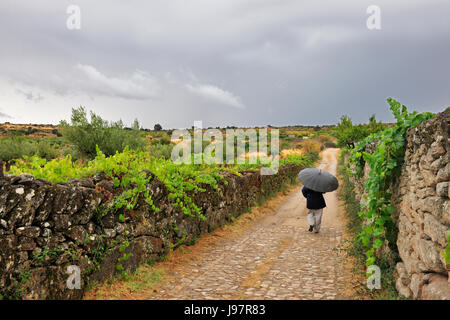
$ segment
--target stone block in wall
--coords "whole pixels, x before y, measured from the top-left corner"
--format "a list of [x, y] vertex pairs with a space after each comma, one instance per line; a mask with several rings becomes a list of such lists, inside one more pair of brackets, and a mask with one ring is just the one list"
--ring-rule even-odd
[[83, 226], [79, 225], [75, 226], [67, 229], [68, 230], [63, 233], [70, 239], [71, 239], [77, 243], [84, 243], [86, 238], [87, 238], [88, 234], [86, 230]]
[[433, 241], [438, 243], [443, 247], [445, 247], [447, 243], [446, 236], [447, 231], [449, 231], [447, 227], [446, 227], [437, 220], [433, 215], [429, 214], [425, 214], [424, 219], [424, 233], [430, 237]]
[[436, 195], [435, 194], [435, 189], [430, 187], [424, 187], [426, 188], [421, 188], [417, 190], [415, 190], [415, 195], [416, 195], [418, 199], [423, 199], [432, 196]]
[[434, 160], [446, 154], [446, 150], [444, 146], [443, 145], [443, 137], [441, 136], [437, 136], [439, 137], [436, 137], [434, 142], [429, 146], [428, 153], [432, 158]]
[[40, 196], [35, 198], [36, 194], [35, 190], [27, 186], [17, 185], [9, 185], [1, 188], [0, 193], [4, 201], [2, 205], [0, 198], [0, 218], [4, 218], [8, 223], [8, 229], [12, 231], [15, 227], [30, 226], [34, 219], [36, 209], [37, 209], [44, 199]]
[[422, 239], [418, 239], [417, 247], [418, 251], [417, 251], [419, 258], [424, 264], [426, 269], [421, 271], [427, 272], [446, 273], [446, 267], [442, 262], [440, 252], [440, 248], [432, 241]]
[[412, 294], [410, 289], [409, 286], [405, 285], [403, 285], [400, 279], [397, 279], [396, 284], [396, 289], [398, 292], [398, 293], [402, 295], [406, 298], [412, 297], [411, 296]]
[[411, 280], [405, 267], [405, 264], [402, 262], [398, 262], [396, 265], [396, 270], [398, 277], [399, 280], [401, 280], [401, 284], [404, 286], [408, 286], [410, 284]]
[[430, 188], [434, 189], [438, 181], [437, 180], [437, 175], [432, 173], [430, 170], [420, 170], [419, 173], [423, 179], [417, 184], [417, 187], [422, 188], [430, 187]]
[[16, 229], [16, 235], [21, 236], [25, 236], [31, 238], [35, 238], [39, 237], [41, 231], [39, 227], [35, 226], [31, 226], [27, 227], [20, 227]]
[[446, 162], [443, 161], [446, 161], [446, 157], [442, 157], [442, 156], [432, 162], [430, 166], [430, 170], [432, 174], [437, 174], [438, 172], [443, 166], [442, 164]]
[[436, 188], [436, 193], [439, 197], [446, 198], [450, 198], [448, 197], [449, 193], [449, 183], [450, 182], [447, 181], [443, 182], [437, 183]]
[[432, 275], [427, 284], [423, 285], [421, 292], [421, 298], [425, 300], [450, 300], [450, 288], [447, 277], [437, 274]]
[[418, 233], [419, 230], [416, 223], [413, 222], [411, 215], [408, 215], [408, 212], [403, 212], [402, 210], [401, 214], [402, 213], [399, 217], [399, 224], [398, 229], [399, 227], [399, 232], [401, 232], [405, 234], [409, 234], [413, 235]]
[[72, 226], [72, 224], [70, 220], [70, 216], [66, 214], [59, 214], [53, 216], [53, 220], [56, 232], [57, 231], [64, 231], [68, 229], [68, 228]]
[[425, 265], [419, 259], [417, 252], [412, 249], [411, 243], [413, 239], [405, 237], [409, 235], [402, 236], [404, 235], [399, 235], [397, 243], [399, 253], [402, 258], [406, 270], [409, 275], [413, 273], [422, 271], [426, 269]]
[[147, 260], [150, 255], [161, 253], [161, 240], [150, 237], [144, 236], [136, 238], [131, 241], [129, 246], [122, 251], [119, 246], [110, 249], [109, 253], [104, 257], [103, 261], [101, 261], [99, 270], [90, 275], [88, 280], [87, 278], [85, 283], [92, 282], [96, 282], [100, 283], [114, 276], [117, 272], [116, 268], [119, 262], [118, 260], [120, 258], [125, 254], [131, 254], [130, 258], [126, 260], [120, 261], [120, 264], [123, 266], [124, 270], [136, 270], [136, 268]]
[[445, 202], [444, 200], [443, 209], [442, 222], [448, 227], [450, 227], [450, 200], [446, 200]]
[[[64, 213], [66, 207], [70, 206], [69, 201], [69, 200], [71, 196], [71, 189], [68, 185], [60, 183], [54, 186], [55, 192], [56, 195], [52, 204], [52, 211], [55, 215], [59, 215]], [[80, 200], [80, 206], [81, 204], [81, 198]], [[70, 211], [69, 214], [71, 213]]]
[[409, 287], [411, 290], [413, 298], [416, 299], [420, 297], [421, 293], [421, 289], [424, 283], [424, 274], [422, 273], [414, 273], [411, 277]]
[[450, 178], [450, 163], [447, 163], [445, 167], [441, 168], [438, 172], [435, 179], [436, 184], [440, 182], [448, 182]]
[[61, 266], [52, 266], [37, 268], [30, 270], [30, 276], [28, 281], [24, 282], [21, 286], [21, 290], [27, 294], [21, 298], [25, 300], [31, 300], [44, 299], [50, 297], [53, 299], [81, 299], [83, 294], [82, 290], [73, 289], [73, 290], [68, 289], [66, 283], [68, 275], [66, 274], [67, 266], [59, 265]]
[[49, 216], [52, 211], [53, 200], [56, 195], [55, 189], [51, 186], [41, 186], [43, 187], [39, 187], [39, 192], [40, 192], [45, 194], [45, 201], [43, 201], [42, 205], [39, 206], [36, 211], [34, 221], [37, 222], [42, 222], [47, 221], [47, 220]]
[[17, 249], [17, 250], [22, 251], [22, 250], [29, 251], [33, 251], [36, 247], [36, 243], [34, 239], [27, 237], [20, 237], [18, 242]]
[[434, 159], [427, 155], [422, 157], [421, 158], [419, 162], [419, 170], [420, 172], [429, 171], [430, 169], [431, 164], [434, 160]]
[[419, 202], [419, 207], [418, 207], [421, 211], [430, 213], [438, 219], [441, 219], [443, 214], [443, 210], [444, 200], [440, 197], [434, 196], [432, 197], [428, 197]]

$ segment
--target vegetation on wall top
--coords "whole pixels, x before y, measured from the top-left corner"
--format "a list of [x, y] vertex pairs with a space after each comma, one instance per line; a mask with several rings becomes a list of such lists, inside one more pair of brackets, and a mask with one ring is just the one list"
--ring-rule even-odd
[[[416, 127], [419, 123], [431, 118], [435, 115], [429, 112], [421, 113], [414, 112], [409, 113], [406, 107], [390, 97], [387, 101], [394, 116], [397, 121], [395, 125], [384, 130], [370, 135], [350, 151], [350, 163], [354, 164], [354, 171], [351, 173], [361, 178], [365, 162], [370, 166], [369, 176], [365, 184], [365, 188], [367, 195], [359, 213], [360, 218], [367, 222], [365, 226], [357, 236], [357, 240], [361, 241], [367, 249], [366, 254], [366, 265], [369, 266], [375, 263], [375, 250], [380, 248], [387, 239], [388, 245], [395, 246], [396, 230], [391, 216], [395, 210], [393, 206], [390, 202], [392, 194], [388, 191], [394, 177], [398, 175], [404, 160], [405, 148], [406, 143], [405, 136], [407, 129]], [[366, 145], [377, 142], [375, 150], [372, 154], [365, 152]]]

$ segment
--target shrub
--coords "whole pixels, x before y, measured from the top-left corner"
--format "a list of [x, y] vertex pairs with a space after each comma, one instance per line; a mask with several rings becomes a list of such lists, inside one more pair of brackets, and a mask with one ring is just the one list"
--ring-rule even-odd
[[327, 135], [321, 135], [317, 137], [318, 141], [323, 144], [324, 143], [329, 142], [333, 142], [333, 141], [332, 137], [331, 137]]
[[28, 127], [26, 132], [23, 134], [28, 135], [30, 135], [35, 133], [39, 131], [35, 128], [29, 127]]
[[145, 143], [139, 132], [139, 124], [136, 120], [131, 131], [126, 131], [122, 121], [113, 122], [109, 122], [103, 119], [91, 111], [90, 114], [90, 121], [88, 121], [86, 111], [82, 106], [76, 109], [72, 109], [71, 124], [69, 124], [65, 121], [61, 121], [60, 126], [63, 137], [74, 146], [75, 150], [80, 154], [92, 159], [97, 155], [96, 146], [107, 156], [113, 155], [117, 152], [122, 152], [126, 146], [133, 150], [144, 148]]
[[51, 133], [57, 136], [57, 137], [61, 137], [63, 135], [57, 130], [59, 129], [52, 129]]
[[366, 127], [362, 125], [353, 125], [351, 118], [345, 115], [340, 118], [340, 122], [337, 125], [335, 134], [338, 140], [338, 146], [342, 147], [359, 141], [366, 137], [369, 133]]
[[150, 155], [155, 157], [158, 158], [167, 159], [165, 160], [171, 159], [171, 153], [173, 148], [173, 144], [153, 144], [148, 147], [148, 151]]
[[156, 145], [158, 144], [163, 145], [170, 145], [171, 143], [171, 142], [170, 138], [166, 137], [163, 137], [159, 139], [153, 139], [151, 140], [151, 144]]
[[351, 118], [345, 115], [340, 118], [340, 122], [338, 123], [334, 134], [338, 140], [338, 147], [347, 146], [353, 143], [359, 142], [371, 134], [373, 134], [385, 129], [386, 125], [380, 122], [376, 122], [375, 115], [372, 115], [369, 119], [369, 123], [365, 124], [353, 125]]
[[314, 152], [318, 153], [320, 150], [320, 143], [317, 142], [312, 140], [306, 140], [301, 143], [301, 147], [302, 149], [305, 153]]
[[289, 148], [290, 145], [288, 141], [283, 141], [281, 144], [281, 148], [282, 150], [285, 149]]
[[0, 139], [0, 160], [7, 162], [16, 159], [20, 158], [27, 155], [32, 155], [35, 151], [35, 147], [29, 139], [25, 139], [23, 136], [15, 135], [13, 136]]
[[15, 135], [13, 136], [0, 139], [0, 160], [7, 162], [18, 159], [31, 156], [36, 155], [42, 158], [49, 160], [57, 158], [60, 154], [58, 150], [50, 141], [44, 140], [39, 140], [27, 138], [19, 135]]
[[22, 136], [18, 135], [13, 136], [0, 139], [0, 160], [7, 162], [18, 159], [28, 156], [37, 155], [48, 160], [49, 160], [59, 157], [59, 151], [49, 141], [43, 140], [39, 141], [34, 139], [26, 138]]
[[47, 160], [49, 160], [57, 158], [60, 154], [60, 153], [50, 142], [45, 140], [42, 140], [36, 143], [36, 150], [35, 154]]

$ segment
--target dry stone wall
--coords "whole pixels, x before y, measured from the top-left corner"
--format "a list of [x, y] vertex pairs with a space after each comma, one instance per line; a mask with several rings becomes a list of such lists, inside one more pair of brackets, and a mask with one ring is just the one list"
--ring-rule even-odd
[[[113, 188], [113, 182], [102, 174], [89, 179], [75, 180], [54, 185], [29, 175], [0, 175], [0, 297], [24, 299], [80, 299], [87, 285], [96, 282], [101, 282], [122, 271], [119, 264], [126, 270], [134, 270], [139, 265], [162, 256], [178, 245], [191, 243], [201, 234], [213, 230], [246, 211], [257, 202], [275, 194], [283, 184], [295, 181], [300, 166], [292, 164], [281, 166], [277, 175], [263, 176], [256, 172], [248, 171], [239, 176], [226, 172], [216, 191], [208, 185], [202, 186], [207, 191], [190, 194], [196, 205], [201, 208], [206, 220], [185, 215], [173, 203], [166, 188], [151, 172], [146, 172], [153, 177], [147, 186], [155, 205], [160, 211], [156, 212], [141, 198], [134, 213], [125, 216], [125, 220], [121, 223], [118, 212], [105, 214], [104, 208], [118, 190]], [[80, 267], [81, 289], [68, 289], [68, 268], [71, 264]]]
[[[404, 162], [398, 179], [391, 187], [392, 201], [396, 208], [394, 219], [398, 228], [397, 246], [401, 260], [396, 266], [396, 289], [405, 296], [417, 299], [450, 299], [450, 284], [449, 279], [450, 265], [446, 265], [441, 253], [447, 245], [446, 233], [450, 230], [450, 202], [449, 179], [450, 175], [449, 150], [449, 133], [450, 107], [435, 117], [420, 124], [415, 128], [408, 130], [406, 134], [407, 143]], [[363, 187], [369, 169], [366, 163], [364, 178], [359, 181], [355, 181], [355, 190], [361, 197], [364, 193]], [[371, 153], [374, 149], [375, 145], [368, 145], [365, 151]]]

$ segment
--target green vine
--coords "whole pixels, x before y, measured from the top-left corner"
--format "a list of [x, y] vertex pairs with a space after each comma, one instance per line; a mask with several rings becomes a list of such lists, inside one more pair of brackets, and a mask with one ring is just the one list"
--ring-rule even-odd
[[[415, 112], [409, 113], [406, 107], [390, 97], [387, 99], [394, 116], [397, 121], [395, 125], [375, 134], [369, 136], [356, 146], [351, 152], [349, 161], [355, 165], [353, 173], [356, 176], [361, 177], [365, 162], [370, 166], [369, 176], [365, 184], [365, 188], [367, 195], [359, 213], [360, 218], [368, 223], [363, 227], [361, 232], [356, 237], [357, 240], [362, 242], [367, 249], [366, 254], [366, 266], [374, 265], [375, 261], [375, 250], [381, 248], [387, 239], [388, 243], [394, 242], [394, 224], [392, 219], [392, 215], [395, 211], [394, 207], [391, 203], [391, 193], [388, 191], [394, 177], [398, 175], [404, 160], [405, 148], [405, 136], [407, 129], [416, 127], [421, 122], [433, 117], [434, 113], [419, 113]], [[372, 154], [364, 151], [367, 145], [376, 142], [377, 144], [375, 150]]]
[[[107, 157], [97, 146], [97, 156], [87, 163], [73, 162], [70, 155], [60, 159], [47, 160], [36, 156], [29, 157], [16, 161], [9, 172], [13, 174], [30, 173], [36, 178], [46, 179], [53, 183], [60, 182], [66, 182], [71, 178], [86, 178], [102, 172], [113, 181], [116, 189], [122, 189], [121, 193], [112, 198], [110, 193], [101, 187], [97, 187], [99, 191], [103, 192], [105, 201], [99, 207], [97, 214], [98, 219], [112, 211], [118, 212], [120, 221], [125, 222], [125, 214], [134, 215], [134, 210], [138, 205], [138, 201], [141, 196], [150, 207], [157, 213], [160, 209], [154, 205], [148, 186], [154, 174], [165, 186], [169, 192], [168, 198], [173, 200], [172, 205], [179, 207], [185, 215], [197, 216], [204, 220], [206, 219], [202, 213], [202, 209], [195, 204], [192, 198], [193, 193], [206, 191], [205, 187], [209, 185], [214, 189], [219, 188], [219, 181], [227, 184], [220, 172], [227, 171], [240, 176], [239, 170], [250, 169], [258, 169], [262, 164], [231, 165], [227, 166], [200, 164], [177, 164], [169, 160], [156, 158], [145, 152], [131, 150], [126, 147], [123, 152]], [[315, 161], [316, 153], [303, 155], [293, 155], [280, 160], [280, 165], [291, 163], [307, 166]]]
[[450, 265], [450, 231], [447, 231], [446, 238], [447, 236], [447, 245], [446, 247], [441, 253], [445, 261], [446, 265]]

